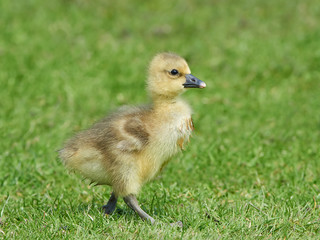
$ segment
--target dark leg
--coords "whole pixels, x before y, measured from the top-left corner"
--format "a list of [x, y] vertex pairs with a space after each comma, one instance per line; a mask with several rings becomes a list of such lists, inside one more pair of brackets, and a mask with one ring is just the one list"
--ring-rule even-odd
[[116, 207], [117, 202], [117, 198], [113, 192], [107, 204], [102, 207], [106, 215], [107, 214], [109, 215], [113, 213]]
[[156, 221], [154, 219], [141, 209], [135, 196], [131, 194], [125, 197], [124, 198], [125, 203], [132, 209], [140, 216], [142, 220], [146, 220], [151, 222], [152, 224]]

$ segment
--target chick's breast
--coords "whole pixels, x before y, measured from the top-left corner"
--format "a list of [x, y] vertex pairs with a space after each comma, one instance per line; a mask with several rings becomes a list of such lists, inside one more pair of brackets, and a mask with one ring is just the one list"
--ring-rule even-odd
[[188, 140], [192, 132], [193, 128], [191, 117], [191, 111], [187, 104], [181, 103], [176, 103], [169, 107], [162, 108], [158, 108], [151, 116], [149, 123], [149, 130], [150, 135], [148, 143], [143, 153], [148, 161], [153, 170], [148, 177], [148, 179], [152, 179], [162, 168], [164, 164], [168, 162], [168, 159], [175, 154], [182, 148], [184, 143]]

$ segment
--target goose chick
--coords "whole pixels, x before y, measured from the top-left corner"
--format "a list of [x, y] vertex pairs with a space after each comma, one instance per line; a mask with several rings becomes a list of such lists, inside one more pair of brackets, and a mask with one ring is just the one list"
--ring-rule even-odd
[[147, 82], [147, 89], [152, 100], [152, 105], [140, 107], [122, 107], [88, 129], [79, 133], [67, 142], [59, 154], [67, 168], [80, 172], [83, 176], [100, 185], [110, 185], [113, 191], [107, 205], [103, 206], [106, 214], [111, 214], [115, 209], [118, 197], [122, 197], [128, 206], [134, 210], [143, 220], [148, 220], [153, 224], [155, 220], [141, 209], [137, 201], [136, 196], [144, 184], [155, 177], [167, 163], [169, 158], [183, 148], [183, 144], [187, 141], [193, 129], [193, 125], [191, 117], [191, 110], [188, 104], [178, 97], [187, 88], [205, 88], [206, 84], [191, 74], [189, 67], [184, 59], [172, 53], [162, 53], [155, 56], [151, 62]]

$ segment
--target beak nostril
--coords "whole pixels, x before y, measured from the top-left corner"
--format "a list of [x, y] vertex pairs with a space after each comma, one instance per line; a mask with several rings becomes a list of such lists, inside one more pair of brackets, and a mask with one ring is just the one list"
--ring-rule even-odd
[[204, 88], [206, 86], [204, 82], [199, 79], [191, 74], [187, 74], [185, 75], [186, 77], [186, 82], [183, 84], [184, 88]]

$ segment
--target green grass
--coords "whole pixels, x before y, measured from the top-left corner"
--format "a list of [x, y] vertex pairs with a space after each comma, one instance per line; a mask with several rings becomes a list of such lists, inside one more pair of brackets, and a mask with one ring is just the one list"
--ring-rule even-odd
[[[0, 5], [0, 138], [0, 239], [173, 239], [319, 239], [320, 229], [320, 58], [319, 38], [320, 7], [318, 0], [298, 1], [261, 0], [225, 1], [139, 1], [134, 2], [116, 1], [61, 0], [51, 1], [30, 0], [20, 1], [1, 0]], [[80, 176], [68, 173], [58, 159], [55, 151], [75, 132], [88, 126], [105, 115], [110, 110], [124, 104], [138, 104], [148, 101], [144, 89], [147, 64], [154, 54], [162, 51], [174, 51], [187, 59], [194, 75], [206, 82], [208, 87], [203, 90], [191, 90], [183, 95], [193, 107], [196, 132], [186, 151], [174, 158], [160, 177], [143, 188], [139, 200], [144, 209], [154, 217], [158, 224], [152, 226], [143, 222], [120, 200], [116, 214], [104, 217], [99, 208], [105, 204], [111, 191], [109, 187], [91, 187]], [[172, 227], [169, 223], [182, 221], [183, 227]]]

